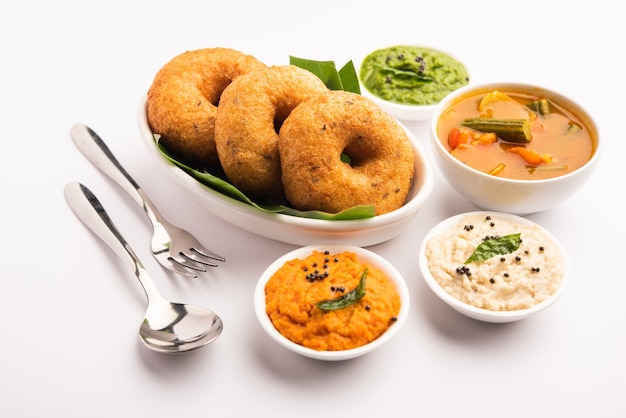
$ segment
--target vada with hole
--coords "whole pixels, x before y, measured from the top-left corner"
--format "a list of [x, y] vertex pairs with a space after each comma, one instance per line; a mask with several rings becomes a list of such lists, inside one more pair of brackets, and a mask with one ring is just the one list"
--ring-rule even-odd
[[375, 205], [375, 214], [379, 215], [393, 211], [404, 204], [414, 179], [414, 153], [409, 138], [401, 125], [391, 116], [369, 99], [357, 94], [345, 91], [331, 90], [314, 96], [298, 105], [285, 120], [280, 131], [278, 143], [281, 166], [281, 177], [286, 198], [295, 209], [302, 210], [318, 210], [334, 213], [359, 205]]
[[219, 167], [219, 161], [215, 143], [215, 119], [222, 92], [236, 78], [251, 71], [268, 67], [256, 58], [233, 49], [216, 47], [187, 51], [173, 58], [158, 71], [148, 92], [147, 103], [147, 111], [148, 121], [153, 132], [161, 136], [161, 144], [176, 157], [197, 168], [210, 168]]
[[277, 65], [250, 72], [237, 78], [223, 91], [217, 113], [215, 125], [215, 139], [218, 156], [225, 174], [230, 182], [245, 194], [268, 203], [284, 203], [283, 187], [281, 181], [281, 165], [278, 147], [278, 132], [294, 108], [307, 99], [328, 90], [323, 81], [311, 72], [293, 65]]

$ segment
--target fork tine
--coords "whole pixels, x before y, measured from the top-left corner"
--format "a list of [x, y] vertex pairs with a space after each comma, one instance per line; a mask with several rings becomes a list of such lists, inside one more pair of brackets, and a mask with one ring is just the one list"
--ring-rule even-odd
[[[186, 261], [190, 261], [196, 263], [206, 266], [213, 267], [218, 267], [218, 264], [210, 261], [207, 261], [212, 259], [210, 258], [206, 261], [197, 257], [193, 257], [189, 255], [182, 252], [178, 254], [186, 260]], [[193, 247], [191, 250], [199, 254]], [[199, 267], [194, 268], [198, 270]]]
[[177, 260], [172, 257], [167, 257], [171, 264], [167, 268], [174, 272], [179, 274], [185, 277], [192, 278], [197, 278], [198, 274], [192, 271], [193, 270], [200, 272], [206, 272], [206, 270], [192, 267], [189, 267]]
[[197, 277], [197, 273], [203, 273], [207, 271], [202, 265], [204, 263], [199, 263], [200, 265], [193, 264], [197, 261], [183, 253], [180, 253], [180, 259], [176, 258], [172, 256], [168, 256], [168, 260], [177, 272], [182, 269], [187, 273]]
[[[190, 250], [195, 253], [201, 256], [218, 261], [225, 262], [226, 260], [225, 258], [202, 247], [194, 247], [190, 248]], [[217, 264], [210, 263], [209, 265], [217, 267]], [[198, 260], [193, 260], [196, 261], [201, 262]]]

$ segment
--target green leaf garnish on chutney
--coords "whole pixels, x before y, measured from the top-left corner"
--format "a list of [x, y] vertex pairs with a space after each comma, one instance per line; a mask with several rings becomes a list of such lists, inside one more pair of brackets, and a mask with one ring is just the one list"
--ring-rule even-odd
[[418, 80], [424, 82], [432, 82], [436, 80], [433, 77], [425, 75], [417, 71], [411, 69], [407, 69], [395, 68], [387, 65], [383, 65], [378, 63], [374, 63], [373, 66], [379, 69], [382, 73], [387, 74], [402, 79], [413, 79]]
[[366, 277], [368, 272], [368, 268], [366, 267], [363, 272], [361, 276], [360, 280], [357, 286], [349, 292], [337, 298], [326, 300], [316, 303], [316, 306], [321, 309], [327, 311], [340, 309], [351, 305], [361, 299], [365, 295], [365, 291]]
[[499, 237], [494, 237], [483, 240], [471, 255], [465, 262], [464, 264], [468, 264], [472, 262], [476, 262], [485, 261], [497, 255], [502, 255], [511, 253], [519, 249], [521, 241], [521, 234], [517, 233]]

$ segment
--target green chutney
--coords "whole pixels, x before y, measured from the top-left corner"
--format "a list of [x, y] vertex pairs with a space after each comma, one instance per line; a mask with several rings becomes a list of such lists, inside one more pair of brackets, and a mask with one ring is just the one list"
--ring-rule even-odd
[[421, 47], [400, 45], [377, 50], [369, 54], [362, 62], [359, 75], [364, 87], [372, 94], [382, 99], [399, 104], [412, 105], [431, 105], [439, 103], [444, 97], [453, 91], [469, 83], [469, 75], [464, 65], [448, 55], [433, 49]]

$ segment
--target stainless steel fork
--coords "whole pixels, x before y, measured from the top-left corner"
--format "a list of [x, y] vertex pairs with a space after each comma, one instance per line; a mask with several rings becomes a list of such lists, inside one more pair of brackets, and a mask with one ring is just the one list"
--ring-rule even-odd
[[187, 231], [169, 223], [160, 213], [152, 202], [141, 188], [117, 160], [101, 138], [90, 128], [83, 124], [75, 124], [71, 130], [71, 137], [78, 148], [88, 160], [113, 180], [133, 198], [144, 210], [151, 222], [153, 231], [151, 243], [151, 251], [155, 258], [167, 269], [187, 277], [197, 277], [199, 272], [205, 272], [207, 267], [218, 267], [217, 262], [225, 262], [225, 258], [205, 249], [199, 241]]

